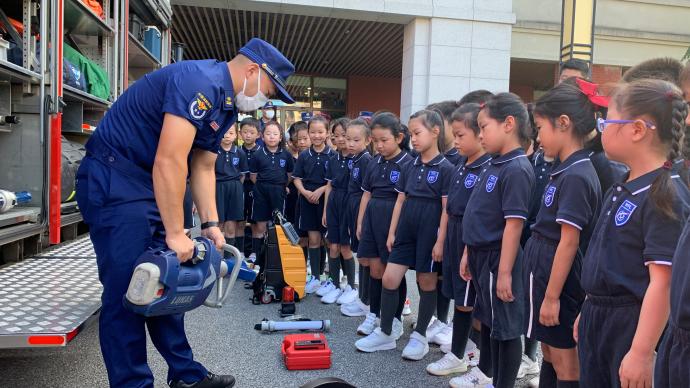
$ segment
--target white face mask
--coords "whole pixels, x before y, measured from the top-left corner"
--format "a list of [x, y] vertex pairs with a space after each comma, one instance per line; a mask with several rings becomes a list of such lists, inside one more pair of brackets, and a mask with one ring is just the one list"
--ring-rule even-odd
[[269, 110], [264, 111], [264, 113], [267, 119], [272, 120], [275, 116], [275, 111], [271, 109]]
[[243, 89], [236, 97], [236, 103], [239, 110], [245, 112], [251, 112], [256, 110], [262, 107], [267, 103], [269, 99], [262, 93], [260, 88], [261, 74], [261, 70], [259, 70], [258, 79], [257, 93], [253, 96], [246, 96], [244, 92], [246, 88], [247, 78], [245, 77]]

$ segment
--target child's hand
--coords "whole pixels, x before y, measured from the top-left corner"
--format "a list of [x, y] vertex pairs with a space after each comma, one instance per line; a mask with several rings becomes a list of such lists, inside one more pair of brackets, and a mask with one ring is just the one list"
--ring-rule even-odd
[[438, 262], [442, 262], [443, 258], [443, 245], [438, 242], [436, 242], [432, 250], [432, 257], [433, 261]]
[[322, 216], [322, 226], [325, 228], [327, 228], [327, 218], [325, 212]]
[[579, 313], [574, 323], [573, 330], [573, 337], [576, 343], [578, 342], [578, 331], [580, 316], [580, 314]]
[[503, 273], [499, 272], [498, 274], [496, 286], [497, 290], [497, 297], [504, 302], [513, 302], [514, 298], [512, 292], [512, 273]]
[[560, 299], [556, 299], [546, 296], [543, 302], [541, 307], [540, 312], [539, 322], [543, 325], [548, 327], [560, 325], [559, 324]]
[[459, 274], [462, 279], [466, 281], [470, 281], [472, 278], [471, 273], [469, 270], [468, 263], [468, 259], [467, 255], [463, 254], [460, 264]]
[[395, 240], [395, 236], [391, 234], [389, 234], [386, 245], [389, 253], [393, 251], [392, 250]]
[[631, 349], [630, 350], [623, 359], [619, 371], [619, 375], [622, 388], [643, 388], [652, 387], [652, 381], [654, 361], [654, 356], [653, 351], [647, 352], [642, 352]]

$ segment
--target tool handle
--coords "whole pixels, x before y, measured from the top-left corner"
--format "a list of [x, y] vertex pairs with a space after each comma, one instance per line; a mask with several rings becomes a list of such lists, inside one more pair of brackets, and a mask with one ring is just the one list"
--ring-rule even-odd
[[244, 257], [240, 251], [235, 247], [228, 244], [223, 244], [223, 251], [231, 254], [235, 259], [235, 264], [232, 271], [227, 280], [227, 284], [223, 284], [226, 280], [226, 274], [221, 273], [216, 284], [216, 300], [214, 301], [207, 300], [203, 303], [208, 307], [218, 308], [222, 307], [236, 281], [242, 266], [242, 262]]

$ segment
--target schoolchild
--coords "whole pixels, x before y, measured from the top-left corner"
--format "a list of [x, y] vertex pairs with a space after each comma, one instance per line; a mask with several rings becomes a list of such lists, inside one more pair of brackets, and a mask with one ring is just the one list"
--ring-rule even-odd
[[531, 138], [527, 109], [519, 97], [510, 93], [501, 93], [491, 98], [483, 107], [478, 116], [481, 140], [486, 152], [499, 155], [490, 161], [486, 169], [479, 178], [466, 207], [462, 225], [465, 250], [460, 267], [462, 277], [466, 280], [471, 279], [477, 293], [474, 314], [482, 323], [482, 337], [490, 332], [490, 341], [481, 340], [481, 355], [491, 352], [492, 368], [474, 368], [464, 375], [451, 380], [451, 387], [461, 387], [492, 383], [486, 373], [493, 373], [493, 385], [498, 388], [514, 386], [521, 360], [524, 306], [524, 290], [522, 284], [522, 250], [519, 244], [524, 222], [528, 214], [530, 197], [535, 183], [534, 173], [522, 145]]
[[227, 243], [242, 250], [244, 245], [244, 229], [241, 223], [244, 219], [243, 209], [244, 205], [244, 199], [243, 180], [249, 169], [246, 155], [242, 149], [236, 145], [237, 135], [236, 126], [232, 125], [228, 130], [221, 141], [215, 166], [216, 184], [216, 203], [219, 218]]
[[582, 283], [586, 298], [575, 326], [578, 344], [581, 386], [605, 386], [610, 387], [651, 386], [656, 347], [669, 318], [669, 291], [674, 252], [684, 223], [690, 213], [690, 191], [682, 178], [674, 171], [673, 164], [683, 153], [684, 119], [688, 109], [678, 88], [669, 82], [657, 80], [641, 80], [621, 85], [613, 93], [606, 120], [600, 119], [598, 123], [605, 152], [611, 159], [627, 165], [631, 170], [622, 183], [614, 184], [603, 200], [601, 212], [583, 262]]
[[[443, 276], [442, 291], [446, 298], [455, 300], [455, 306], [452, 326], [450, 351], [441, 359], [428, 365], [426, 369], [428, 373], [439, 376], [467, 372], [469, 362], [465, 358], [465, 352], [472, 323], [472, 312], [476, 295], [474, 286], [460, 277], [460, 260], [464, 251], [464, 244], [462, 240], [462, 221], [466, 206], [472, 191], [477, 185], [477, 181], [483, 170], [487, 168], [492, 157], [484, 151], [479, 138], [480, 131], [477, 120], [481, 105], [476, 103], [467, 103], [456, 110], [450, 118], [451, 127], [454, 138], [454, 146], [463, 157], [464, 162], [456, 168], [450, 182], [446, 207], [448, 218], [448, 225], [444, 248], [442, 271]], [[490, 362], [489, 354], [480, 360]]]
[[[362, 181], [366, 173], [372, 157], [370, 153], [371, 132], [368, 123], [362, 119], [356, 119], [349, 122], [346, 129], [346, 143], [347, 149], [352, 158], [351, 168], [349, 174], [347, 193], [347, 209], [349, 245], [352, 252], [357, 252], [359, 244], [356, 234], [357, 218], [363, 193], [362, 188]], [[341, 307], [341, 313], [347, 316], [365, 316], [369, 311], [369, 286], [370, 280], [368, 259], [358, 258], [359, 267], [358, 280], [358, 293], [355, 299], [349, 303], [343, 303]]]
[[[371, 125], [372, 137], [377, 155], [369, 164], [361, 186], [363, 193], [357, 217], [358, 259], [368, 261], [370, 272], [369, 294], [370, 310], [357, 330], [359, 334], [370, 335], [378, 325], [381, 309], [382, 279], [389, 255], [387, 241], [393, 210], [397, 197], [395, 186], [400, 179], [401, 173], [413, 159], [409, 154], [409, 133], [404, 130], [399, 118], [389, 112], [380, 112], [373, 117]], [[403, 333], [402, 312], [407, 292], [406, 282], [402, 282], [399, 288], [399, 304], [393, 324], [393, 330], [398, 338]]]
[[[428, 105], [425, 109], [430, 110], [434, 110], [441, 114], [444, 122], [445, 128], [448, 129], [451, 127], [450, 123], [453, 112], [460, 106], [457, 100], [446, 100]], [[461, 161], [462, 157], [453, 145], [454, 140], [453, 135], [450, 130], [446, 130], [445, 137], [443, 144], [442, 151], [447, 160], [451, 162], [454, 165], [458, 165]], [[445, 318], [440, 320], [445, 322]]]
[[250, 178], [254, 184], [253, 193], [254, 199], [250, 218], [256, 222], [256, 227], [252, 237], [252, 250], [259, 257], [266, 233], [268, 221], [273, 219], [274, 210], [284, 212], [286, 188], [291, 178], [294, 167], [292, 156], [285, 146], [284, 131], [279, 123], [273, 121], [266, 124], [263, 134], [264, 146], [254, 153], [249, 165], [250, 169]]
[[[332, 152], [331, 148], [327, 146], [326, 142], [328, 135], [328, 122], [324, 116], [316, 115], [308, 122], [308, 132], [312, 146], [300, 154], [297, 161], [294, 174], [295, 186], [300, 193], [297, 208], [297, 227], [308, 233], [308, 258], [311, 270], [311, 276], [308, 281], [305, 292], [309, 294], [317, 292], [320, 297], [324, 297], [327, 284], [334, 287], [331, 282], [320, 282], [319, 278], [322, 271], [321, 264], [321, 256], [322, 234], [325, 229], [322, 224], [324, 197], [327, 185], [325, 177], [327, 164], [331, 157]], [[333, 289], [329, 286], [328, 293]]]
[[[260, 126], [259, 122], [255, 118], [247, 117], [241, 121], [239, 126], [240, 130], [240, 134], [243, 142], [242, 149], [246, 156], [248, 165], [250, 166], [255, 153], [261, 149], [261, 145], [256, 142], [261, 137]], [[251, 218], [253, 205], [253, 190], [254, 184], [250, 178], [250, 174], [246, 174], [243, 182], [244, 194], [244, 220], [250, 224], [250, 231], [248, 235], [250, 238], [254, 235], [258, 234], [255, 221]], [[252, 251], [253, 247], [250, 243], [249, 246], [243, 246], [243, 252], [250, 252], [250, 260], [255, 260], [257, 254]]]
[[526, 294], [525, 337], [542, 342], [543, 362], [540, 377], [540, 385], [546, 387], [578, 387], [579, 371], [576, 344], [573, 337], [572, 328], [585, 296], [580, 284], [582, 261], [582, 248], [589, 241], [601, 205], [601, 188], [596, 172], [583, 145], [591, 127], [596, 125], [596, 114], [599, 109], [607, 107], [608, 101], [597, 96], [591, 98], [584, 93], [580, 85], [590, 83], [580, 79], [569, 79], [550, 90], [537, 101], [534, 110], [534, 118], [544, 156], [562, 161], [550, 172], [550, 178], [540, 198], [541, 203], [530, 237], [525, 246], [523, 284]]
[[[300, 154], [311, 147], [311, 142], [308, 133], [308, 124], [304, 121], [296, 121], [291, 127], [293, 130], [295, 139], [294, 142], [294, 147], [297, 154], [293, 154], [293, 161], [296, 162]], [[293, 179], [288, 187], [290, 191], [288, 194], [288, 200], [292, 199], [294, 203], [292, 208], [289, 212], [292, 218], [288, 218], [295, 226], [297, 222], [298, 203], [299, 193], [297, 189], [294, 185], [294, 181]], [[308, 236], [307, 232], [296, 228], [299, 238], [300, 236], [299, 244], [302, 248], [306, 262], [308, 258]], [[289, 206], [286, 202], [286, 213]]]
[[454, 165], [445, 158], [441, 150], [445, 142], [443, 117], [436, 111], [422, 110], [412, 115], [409, 124], [412, 144], [419, 155], [402, 170], [395, 188], [398, 193], [391, 220], [387, 244], [390, 253], [383, 279], [383, 287], [381, 299], [381, 327], [376, 329], [367, 337], [358, 341], [356, 345], [361, 351], [373, 351], [394, 349], [399, 335], [393, 332], [393, 322], [400, 299], [398, 291], [408, 269], [415, 269], [420, 290], [419, 313], [416, 327], [402, 353], [403, 359], [420, 360], [430, 351], [426, 332], [432, 317], [436, 311], [437, 279], [442, 259], [447, 226], [446, 201], [450, 179], [454, 171]]

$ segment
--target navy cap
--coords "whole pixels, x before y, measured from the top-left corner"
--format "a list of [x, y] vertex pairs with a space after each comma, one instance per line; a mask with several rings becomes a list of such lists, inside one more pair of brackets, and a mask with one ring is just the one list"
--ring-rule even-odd
[[251, 60], [256, 63], [269, 75], [277, 90], [279, 98], [286, 103], [292, 104], [296, 101], [289, 95], [286, 89], [286, 79], [293, 74], [295, 70], [294, 66], [283, 54], [270, 44], [258, 38], [252, 38], [246, 45], [239, 50], [239, 53], [247, 57]]
[[270, 100], [266, 102], [266, 104], [261, 108], [264, 109], [268, 109], [275, 108], [275, 107], [272, 101]]

